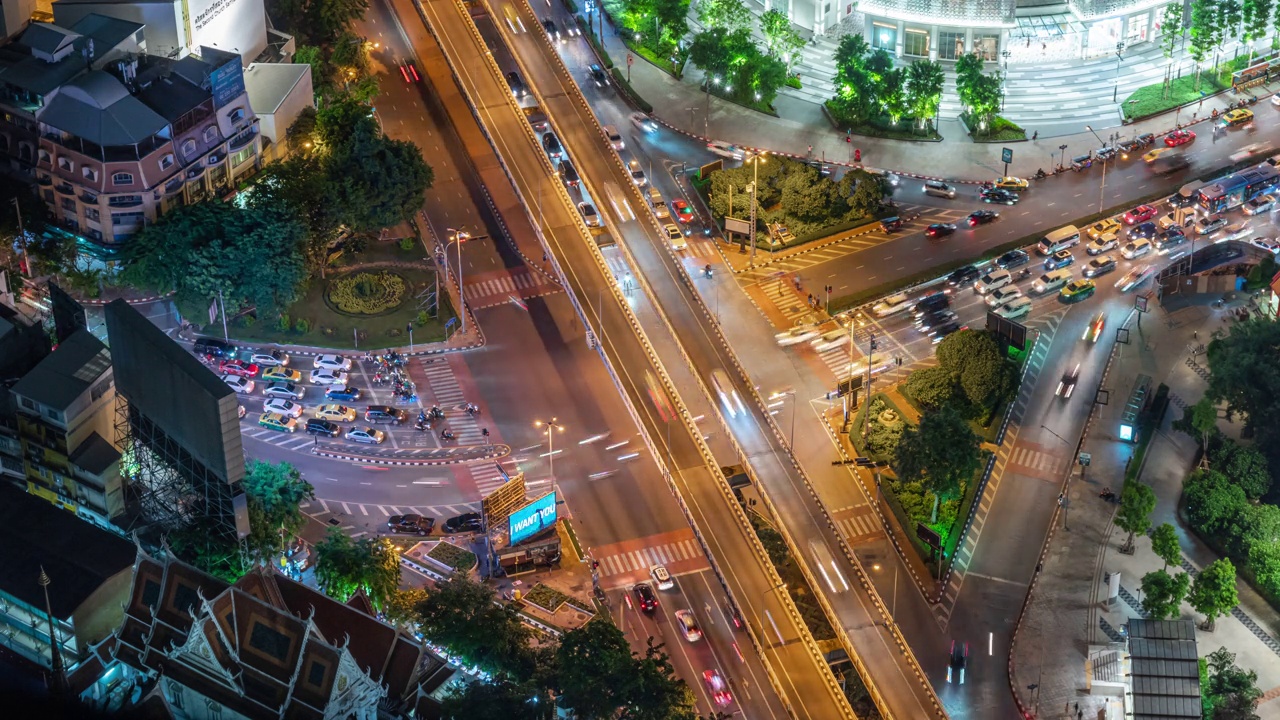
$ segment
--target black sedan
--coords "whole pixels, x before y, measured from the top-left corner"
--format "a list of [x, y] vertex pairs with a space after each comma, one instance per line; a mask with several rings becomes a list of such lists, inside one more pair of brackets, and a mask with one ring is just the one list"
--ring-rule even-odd
[[396, 533], [416, 534], [420, 536], [425, 536], [430, 534], [434, 526], [434, 519], [414, 514], [390, 516], [388, 520], [388, 531]]
[[470, 531], [479, 531], [483, 529], [482, 516], [478, 513], [466, 513], [447, 519], [443, 526], [443, 531], [448, 534]]
[[592, 63], [588, 69], [591, 77], [597, 86], [604, 87], [607, 83], [607, 76], [601, 65]]
[[1008, 251], [1000, 256], [995, 262], [997, 266], [1003, 269], [1009, 269], [1020, 266], [1029, 262], [1030, 258], [1027, 252], [1018, 249]]
[[1069, 399], [1078, 381], [1081, 366], [1078, 363], [1073, 369], [1064, 373], [1056, 389], [1055, 395], [1064, 399]]
[[1020, 198], [1018, 194], [1011, 191], [999, 188], [989, 188], [981, 190], [981, 198], [984, 202], [989, 203], [1012, 205], [1016, 204]]
[[949, 236], [955, 232], [956, 228], [956, 224], [944, 223], [935, 223], [928, 226], [925, 232], [926, 236], [933, 238]]
[[913, 315], [918, 318], [924, 315], [945, 309], [950, 306], [950, 299], [947, 293], [943, 292], [936, 292], [929, 295], [922, 297], [912, 308]]
[[968, 285], [977, 280], [981, 275], [981, 271], [977, 268], [971, 265], [967, 265], [956, 270], [949, 275], [946, 280], [946, 284], [951, 287], [955, 287], [964, 285]]
[[970, 227], [987, 224], [993, 222], [999, 217], [999, 213], [994, 211], [980, 210], [969, 214], [967, 218], [967, 222]]
[[1186, 236], [1180, 228], [1174, 227], [1160, 233], [1156, 238], [1155, 246], [1158, 251], [1166, 250], [1181, 244], [1187, 240]]
[[931, 342], [935, 344], [939, 343], [948, 336], [953, 333], [967, 328], [957, 321], [953, 321], [939, 327], [932, 333]]
[[968, 648], [967, 642], [960, 642], [952, 640], [946, 679], [948, 683], [964, 684], [965, 678], [965, 672], [967, 664]]
[[1135, 226], [1128, 231], [1127, 237], [1130, 239], [1151, 239], [1159, 232], [1155, 222], [1148, 221]]
[[924, 315], [916, 323], [916, 327], [923, 332], [930, 333], [935, 329], [955, 321], [957, 317], [955, 312], [948, 310], [941, 310]]

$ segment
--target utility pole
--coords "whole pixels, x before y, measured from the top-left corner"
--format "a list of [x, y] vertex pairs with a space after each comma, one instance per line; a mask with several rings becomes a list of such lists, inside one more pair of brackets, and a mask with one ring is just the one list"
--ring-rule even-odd
[[[17, 215], [18, 227], [18, 235], [22, 253], [22, 260], [19, 265], [20, 272], [27, 277], [31, 277], [32, 270], [25, 231], [21, 214], [20, 206], [18, 197], [14, 197], [10, 199], [15, 209]], [[25, 265], [25, 272], [23, 272], [23, 265]]]
[[868, 352], [866, 360], [867, 366], [864, 387], [866, 395], [868, 406], [864, 414], [864, 418], [862, 426], [862, 435], [864, 442], [867, 436], [869, 425], [867, 421], [870, 410], [871, 382], [871, 368], [874, 352], [877, 348], [874, 333], [870, 333]]
[[226, 316], [225, 305], [223, 298], [223, 291], [219, 288], [219, 297], [220, 313], [222, 317], [222, 322], [224, 330], [224, 341], [229, 342], [229, 336]]

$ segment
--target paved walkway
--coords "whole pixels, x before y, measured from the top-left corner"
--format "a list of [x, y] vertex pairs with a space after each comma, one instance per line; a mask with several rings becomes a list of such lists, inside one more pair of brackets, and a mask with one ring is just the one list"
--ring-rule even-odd
[[[1091, 454], [1091, 464], [1083, 478], [1078, 465], [1069, 483], [1067, 511], [1060, 511], [1043, 564], [1016, 634], [1010, 669], [1010, 687], [1026, 711], [1057, 720], [1076, 716], [1076, 702], [1086, 717], [1120, 718], [1118, 714], [1101, 715], [1108, 698], [1088, 691], [1118, 677], [1115, 650], [1122, 624], [1141, 615], [1138, 588], [1142, 574], [1163, 567], [1146, 538], [1138, 538], [1133, 556], [1117, 552], [1128, 536], [1112, 524], [1116, 506], [1097, 497], [1103, 486], [1119, 491], [1134, 446], [1116, 437], [1124, 402], [1140, 373], [1151, 376], [1154, 387], [1162, 382], [1169, 386], [1171, 402], [1160, 429], [1152, 441], [1140, 478], [1153, 488], [1159, 500], [1151, 522], [1155, 525], [1170, 521], [1179, 531], [1187, 569], [1195, 571], [1218, 557], [1190, 534], [1177, 518], [1176, 508], [1183, 480], [1194, 462], [1196, 443], [1170, 427], [1181, 414], [1181, 406], [1194, 403], [1204, 392], [1204, 381], [1187, 362], [1189, 344], [1223, 327], [1225, 311], [1202, 304], [1189, 306], [1167, 315], [1158, 309], [1143, 319], [1141, 334], [1131, 319], [1131, 343], [1118, 348], [1103, 384], [1111, 390], [1112, 403], [1098, 408], [1082, 450]], [[1215, 632], [1197, 632], [1198, 649], [1202, 657], [1224, 645], [1238, 654], [1237, 663], [1258, 673], [1260, 690], [1280, 689], [1280, 657], [1258, 635], [1280, 631], [1280, 616], [1243, 582], [1239, 583], [1241, 603], [1237, 616], [1217, 620]], [[1257, 711], [1263, 719], [1280, 718], [1280, 703], [1272, 701], [1280, 692], [1272, 692]], [[1108, 604], [1106, 574], [1120, 572], [1120, 597]], [[1182, 617], [1203, 619], [1184, 603]], [[1110, 713], [1118, 713], [1119, 705], [1113, 700]], [[1026, 688], [1038, 683], [1038, 694]]]
[[[1008, 166], [1010, 175], [1028, 176], [1040, 168], [1051, 169], [1051, 156], [1059, 155], [1060, 144], [1077, 149], [1094, 149], [1102, 145], [1079, 119], [1075, 126], [1050, 127], [1054, 137], [1043, 131], [1039, 140], [1007, 144], [979, 144], [969, 141], [960, 122], [945, 114], [940, 123], [941, 142], [919, 142], [858, 137], [846, 144], [844, 133], [831, 126], [816, 99], [785, 91], [774, 102], [778, 117], [768, 116], [700, 91], [701, 71], [688, 64], [684, 79], [679, 81], [637, 55], [630, 71], [631, 84], [638, 94], [655, 107], [654, 116], [669, 128], [702, 139], [719, 139], [736, 144], [799, 157], [810, 155], [831, 162], [852, 164], [855, 148], [861, 150], [862, 164], [919, 177], [933, 177], [940, 173], [951, 179], [985, 180], [1004, 173], [1000, 148], [1013, 147], [1015, 161]], [[1064, 96], [1063, 88], [1084, 84], [1094, 85], [1107, 64], [1102, 60], [1063, 66], [1052, 65], [1010, 73], [1010, 82], [1035, 87], [1051, 80], [1061, 86], [1045, 97]], [[1123, 138], [1148, 132], [1164, 134], [1174, 128], [1174, 115], [1170, 113], [1119, 128]], [[1191, 112], [1198, 111], [1197, 121], [1203, 121], [1215, 108], [1221, 112], [1234, 97], [1229, 93], [1208, 98], [1200, 105], [1189, 109], [1178, 118], [1183, 126], [1189, 124]], [[625, 75], [628, 50], [606, 22], [604, 47]], [[1135, 70], [1145, 77], [1155, 65], [1148, 51], [1134, 56]], [[1070, 102], [1092, 104], [1096, 101], [1080, 95]], [[1104, 138], [1110, 133], [1097, 123], [1098, 134]], [[1258, 95], [1270, 94], [1270, 88], [1256, 88]], [[1030, 132], [1038, 130], [1034, 122], [1025, 128]], [[1105, 90], [1113, 91], [1113, 83], [1105, 83]], [[1128, 76], [1128, 69], [1122, 64], [1122, 75]], [[1048, 127], [1048, 110], [1045, 114], [1044, 126]], [[1116, 75], [1113, 68], [1104, 78]], [[1118, 118], [1109, 127], [1119, 126]]]

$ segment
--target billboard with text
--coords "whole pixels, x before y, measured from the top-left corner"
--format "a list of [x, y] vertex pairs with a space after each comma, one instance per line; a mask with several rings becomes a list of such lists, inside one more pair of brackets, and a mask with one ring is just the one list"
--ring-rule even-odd
[[509, 545], [515, 545], [537, 535], [554, 526], [557, 518], [557, 492], [552, 491], [512, 513], [508, 518], [509, 530]]

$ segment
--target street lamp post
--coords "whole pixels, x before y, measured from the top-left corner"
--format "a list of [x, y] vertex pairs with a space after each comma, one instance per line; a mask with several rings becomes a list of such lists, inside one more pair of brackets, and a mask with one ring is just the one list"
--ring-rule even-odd
[[1058, 147], [1061, 153], [1061, 157], [1059, 163], [1059, 169], [1065, 169], [1065, 153], [1068, 146], [1069, 145], [1063, 144]]
[[757, 190], [758, 184], [758, 167], [760, 163], [766, 162], [764, 151], [747, 154], [744, 158], [744, 162], [751, 162], [753, 169], [753, 180], [750, 189], [751, 194], [749, 238], [750, 250], [749, 267], [754, 267], [754, 257], [756, 249]]
[[540, 421], [535, 421], [534, 426], [540, 429], [545, 428], [545, 432], [548, 439], [548, 449], [549, 471], [551, 481], [554, 489], [555, 482], [554, 469], [554, 433], [559, 432], [563, 433], [566, 427], [559, 423], [557, 418], [553, 417], [550, 421], [546, 422]]
[[1122, 59], [1122, 54], [1125, 48], [1125, 43], [1122, 41], [1117, 43], [1116, 48], [1117, 65], [1115, 81], [1115, 85], [1113, 93], [1113, 103], [1118, 102], [1118, 88], [1120, 76], [1120, 67]]
[[[465, 335], [466, 327], [465, 297], [463, 279], [463, 268], [461, 260], [461, 244], [471, 237], [470, 233], [460, 229], [446, 228], [452, 235], [452, 239], [446, 241], [444, 257], [447, 271], [448, 249], [449, 245], [457, 243], [457, 267], [459, 298], [463, 307], [459, 308], [459, 319], [460, 329]], [[440, 301], [437, 296], [437, 303]]]
[[[1102, 213], [1104, 208], [1105, 182], [1108, 158], [1104, 158], [1102, 162], [1102, 168], [1099, 203], [1099, 213]], [[1085, 127], [1102, 143], [1104, 148], [1107, 146], [1092, 128], [1090, 124]]]

